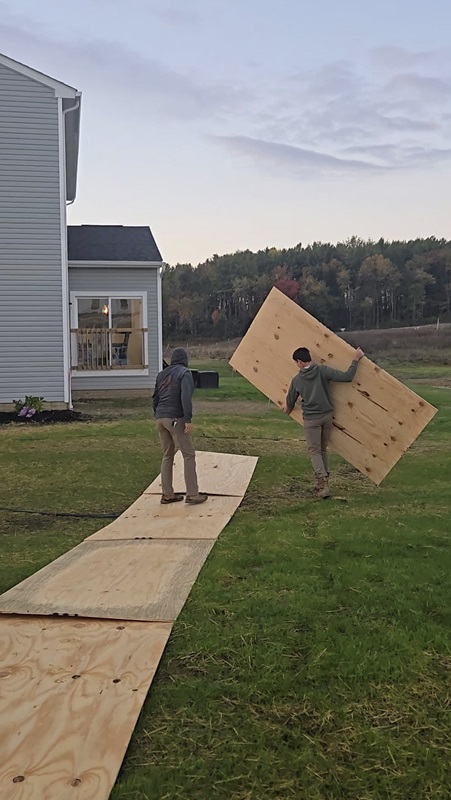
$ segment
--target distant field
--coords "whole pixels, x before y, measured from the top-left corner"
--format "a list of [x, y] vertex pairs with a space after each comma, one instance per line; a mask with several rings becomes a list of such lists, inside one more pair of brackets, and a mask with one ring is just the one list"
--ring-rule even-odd
[[[370, 358], [383, 366], [420, 364], [449, 365], [451, 371], [451, 324], [443, 324], [437, 331], [436, 326], [425, 326], [418, 328], [399, 328], [346, 332], [338, 334], [353, 346], [361, 346]], [[194, 340], [174, 343], [170, 342], [166, 349], [166, 355], [169, 355], [171, 347], [178, 343], [188, 348], [191, 356], [202, 361], [208, 359], [229, 359], [241, 340], [239, 339], [218, 342]], [[297, 344], [302, 347], [302, 342]]]
[[435, 326], [426, 326], [419, 328], [409, 328], [351, 332], [342, 334], [343, 338], [354, 346], [360, 345], [371, 358], [379, 362], [394, 363], [426, 363], [451, 365], [451, 325], [443, 325], [437, 330]]

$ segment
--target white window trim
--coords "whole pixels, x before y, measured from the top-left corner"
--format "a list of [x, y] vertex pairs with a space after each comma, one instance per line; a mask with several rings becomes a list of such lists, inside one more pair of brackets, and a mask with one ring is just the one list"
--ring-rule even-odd
[[[86, 297], [105, 297], [113, 299], [140, 299], [142, 302], [142, 327], [148, 329], [148, 315], [147, 292], [125, 291], [98, 291], [94, 289], [90, 291], [74, 291], [70, 293], [71, 311], [71, 328], [78, 328], [78, 299]], [[81, 377], [94, 377], [102, 376], [109, 378], [120, 375], [133, 377], [140, 376], [145, 376], [149, 374], [149, 367], [141, 369], [120, 370], [116, 369], [102, 370], [78, 370], [76, 366], [72, 365], [72, 372], [74, 376]], [[149, 336], [148, 332], [144, 339], [144, 359], [146, 364], [149, 365]], [[75, 335], [71, 335], [73, 345]]]
[[138, 369], [134, 370], [130, 369], [124, 370], [113, 369], [105, 370], [78, 370], [73, 367], [73, 374], [76, 379], [98, 377], [103, 376], [104, 378], [121, 375], [124, 376], [136, 377], [141, 376], [146, 376], [150, 373], [148, 369]]

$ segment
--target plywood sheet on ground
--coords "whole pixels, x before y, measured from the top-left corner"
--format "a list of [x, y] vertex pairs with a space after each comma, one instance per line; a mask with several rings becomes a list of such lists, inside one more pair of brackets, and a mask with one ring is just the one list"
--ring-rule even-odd
[[206, 502], [200, 505], [192, 506], [182, 502], [165, 505], [160, 504], [160, 495], [144, 494], [116, 520], [89, 537], [84, 541], [118, 539], [216, 539], [230, 520], [241, 502], [242, 497], [232, 497], [210, 496]]
[[8, 591], [0, 597], [0, 613], [44, 615], [63, 614], [91, 618], [157, 621], [172, 621], [176, 619], [203, 564], [214, 544], [214, 540], [167, 540], [123, 541], [86, 541]]
[[[331, 384], [331, 393], [335, 411], [334, 430], [331, 442], [332, 449], [376, 483], [380, 483], [436, 413], [436, 409], [368, 359], [364, 358], [359, 364], [356, 377], [351, 384]], [[280, 407], [284, 406], [286, 393], [297, 369], [291, 355], [298, 346], [308, 347], [315, 362], [343, 370], [349, 368], [354, 349], [274, 287], [231, 359], [230, 365]], [[297, 409], [291, 414], [298, 422], [302, 422], [301, 410]]]
[[[196, 451], [196, 459], [199, 487], [200, 491], [213, 495], [232, 496], [243, 497], [246, 491], [253, 474], [257, 461], [257, 457], [231, 454]], [[174, 492], [185, 492], [185, 484], [183, 474], [183, 459], [181, 453], [177, 452], [174, 461]], [[145, 493], [161, 494], [161, 481], [159, 475], [145, 491]]]
[[37, 618], [1, 617], [0, 625], [0, 797], [6, 800], [107, 800], [117, 775], [133, 730], [171, 630], [171, 624]]

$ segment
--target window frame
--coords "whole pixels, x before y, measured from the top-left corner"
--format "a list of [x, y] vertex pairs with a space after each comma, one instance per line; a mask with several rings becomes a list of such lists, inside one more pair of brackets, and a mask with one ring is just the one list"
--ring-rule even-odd
[[106, 297], [111, 309], [111, 299], [141, 300], [142, 304], [142, 327], [148, 331], [144, 336], [144, 363], [149, 365], [149, 344], [147, 291], [118, 291], [98, 290], [94, 289], [89, 291], [70, 291], [71, 344], [71, 372], [78, 377], [109, 376], [117, 376], [121, 374], [125, 376], [143, 376], [149, 374], [149, 367], [122, 370], [112, 368], [104, 370], [88, 370], [90, 369], [78, 370], [76, 336], [71, 330], [78, 328], [78, 300], [86, 298]]

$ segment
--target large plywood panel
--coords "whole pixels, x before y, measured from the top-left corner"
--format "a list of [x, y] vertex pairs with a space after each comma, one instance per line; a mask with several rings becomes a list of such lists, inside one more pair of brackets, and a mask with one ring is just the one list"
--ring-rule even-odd
[[0, 797], [5, 800], [107, 800], [117, 775], [133, 730], [171, 630], [171, 624], [39, 618], [0, 617]]
[[146, 541], [86, 541], [8, 591], [0, 597], [0, 613], [44, 615], [63, 614], [91, 618], [157, 621], [172, 621], [176, 619], [203, 564], [214, 544], [214, 540], [150, 540]]
[[182, 502], [165, 505], [161, 505], [159, 495], [151, 494], [142, 494], [120, 517], [85, 540], [134, 539], [216, 539], [228, 523], [241, 502], [242, 497], [232, 497], [210, 496], [206, 502], [200, 505], [192, 506]]
[[[200, 491], [213, 495], [232, 496], [243, 497], [251, 480], [257, 461], [257, 457], [222, 453], [215, 453], [203, 451], [196, 451], [196, 459], [198, 479]], [[181, 453], [177, 452], [174, 461], [174, 492], [185, 492], [185, 485], [183, 475], [183, 459]], [[157, 494], [161, 493], [161, 482], [159, 475], [144, 492]]]
[[[331, 394], [335, 410], [334, 430], [331, 442], [331, 448], [376, 483], [380, 483], [436, 413], [436, 409], [375, 364], [365, 357], [359, 364], [356, 376], [351, 384], [331, 384]], [[297, 368], [292, 359], [293, 350], [301, 346], [308, 347], [315, 361], [342, 370], [348, 369], [354, 349], [274, 287], [231, 359], [230, 364], [278, 406], [284, 406], [286, 393]], [[301, 411], [297, 407], [291, 415], [302, 424]]]

